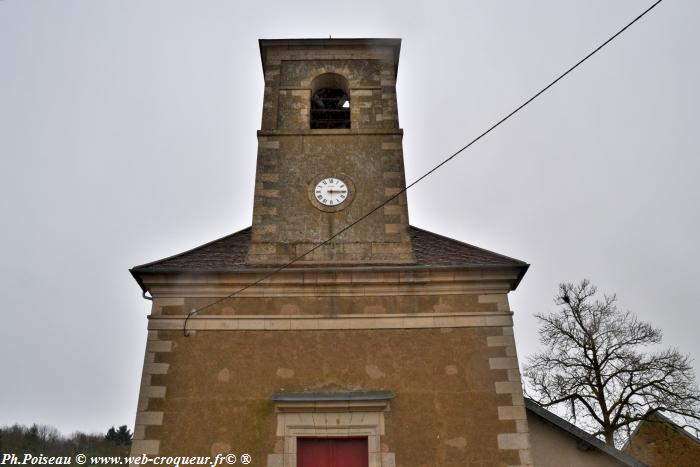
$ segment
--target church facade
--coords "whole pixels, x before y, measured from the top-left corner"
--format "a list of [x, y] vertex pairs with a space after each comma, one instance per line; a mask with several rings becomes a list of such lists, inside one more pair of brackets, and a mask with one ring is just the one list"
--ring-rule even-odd
[[130, 271], [142, 289], [153, 298], [132, 449], [134, 455], [183, 455], [250, 454], [251, 465], [273, 467], [353, 467], [532, 466], [528, 428], [507, 294], [516, 288], [529, 266], [525, 263], [409, 225], [402, 148], [395, 89], [400, 47], [398, 39], [302, 39], [259, 41], [266, 87], [258, 149], [252, 226], [173, 257], [135, 267]]

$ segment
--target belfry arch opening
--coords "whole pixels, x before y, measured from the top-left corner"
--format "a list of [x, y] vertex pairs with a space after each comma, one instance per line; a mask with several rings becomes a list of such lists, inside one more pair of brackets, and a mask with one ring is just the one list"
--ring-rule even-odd
[[310, 124], [310, 129], [328, 129], [351, 128], [351, 114], [349, 89], [347, 80], [343, 76], [333, 73], [328, 73], [317, 76], [312, 82], [311, 97]]

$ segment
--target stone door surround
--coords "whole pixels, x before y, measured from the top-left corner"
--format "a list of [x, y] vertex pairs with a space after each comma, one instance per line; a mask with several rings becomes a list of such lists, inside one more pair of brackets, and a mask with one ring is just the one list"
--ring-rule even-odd
[[381, 438], [384, 433], [384, 413], [389, 410], [389, 402], [395, 396], [389, 391], [346, 391], [334, 392], [302, 392], [276, 393], [270, 398], [274, 403], [277, 416], [277, 436], [283, 447], [282, 452], [268, 454], [267, 467], [297, 467], [297, 437], [367, 437], [369, 467], [395, 467], [395, 453], [380, 452]]

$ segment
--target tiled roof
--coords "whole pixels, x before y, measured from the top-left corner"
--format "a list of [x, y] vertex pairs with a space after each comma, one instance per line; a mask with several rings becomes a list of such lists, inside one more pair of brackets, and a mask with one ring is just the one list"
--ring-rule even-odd
[[[153, 262], [134, 267], [132, 273], [218, 272], [238, 271], [257, 267], [246, 264], [245, 260], [250, 242], [250, 227], [176, 255]], [[527, 263], [442, 236], [409, 225], [409, 230], [417, 260], [415, 266], [456, 267], [520, 267], [526, 269]]]
[[245, 260], [250, 242], [251, 227], [242, 230], [212, 241], [179, 254], [132, 268], [132, 272], [205, 272], [226, 271], [243, 269], [247, 267]]
[[409, 230], [418, 264], [428, 266], [529, 266], [525, 262], [489, 251], [451, 238], [442, 236], [410, 225]]

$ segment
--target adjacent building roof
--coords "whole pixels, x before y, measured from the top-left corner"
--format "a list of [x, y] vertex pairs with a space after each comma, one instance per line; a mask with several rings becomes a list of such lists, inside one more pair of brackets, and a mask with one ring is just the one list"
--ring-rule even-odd
[[[250, 227], [181, 253], [164, 259], [137, 266], [131, 269], [131, 273], [210, 273], [246, 271], [261, 267], [248, 265], [245, 260], [250, 242], [251, 230]], [[509, 267], [522, 268], [521, 278], [529, 266], [527, 263], [415, 227], [408, 226], [417, 260], [416, 265], [402, 266], [400, 268], [413, 267], [465, 267], [470, 268]]]
[[525, 405], [528, 412], [539, 417], [576, 438], [581, 442], [608, 455], [624, 465], [635, 467], [647, 467], [646, 465], [629, 455], [615, 448], [610, 446], [586, 432], [560, 417], [542, 407], [530, 399], [525, 398]]

